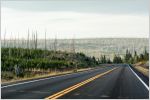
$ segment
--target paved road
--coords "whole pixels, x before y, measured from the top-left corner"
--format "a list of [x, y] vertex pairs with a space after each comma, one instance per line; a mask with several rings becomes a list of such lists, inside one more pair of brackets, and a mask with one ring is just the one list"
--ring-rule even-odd
[[82, 72], [71, 74], [64, 75], [60, 76], [50, 77], [43, 79], [42, 79], [27, 81], [19, 83], [7, 84], [3, 84], [1, 88], [1, 98], [6, 99], [10, 98], [13, 99], [19, 98], [34, 99], [39, 99], [46, 98], [50, 96], [57, 95], [57, 98], [76, 99], [80, 98], [81, 99], [86, 98], [84, 99], [111, 98], [149, 98], [149, 90], [145, 87], [148, 86], [143, 84], [140, 80], [129, 67], [128, 65], [118, 65], [114, 66], [110, 66], [105, 68], [99, 68], [89, 71]]

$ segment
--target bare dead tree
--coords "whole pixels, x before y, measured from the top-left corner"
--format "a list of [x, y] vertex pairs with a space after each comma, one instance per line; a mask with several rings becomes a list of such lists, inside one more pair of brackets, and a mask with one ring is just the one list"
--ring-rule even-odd
[[54, 45], [54, 50], [56, 53], [57, 49], [57, 36], [55, 36]]
[[11, 35], [12, 39], [12, 48], [16, 47], [14, 45], [14, 38], [13, 33], [11, 33], [12, 37]]
[[37, 49], [37, 30], [33, 35], [33, 41], [34, 49]]
[[20, 45], [21, 43], [20, 48], [23, 48], [24, 40], [22, 37], [20, 40]]
[[9, 40], [9, 59], [11, 56], [11, 44], [12, 38], [11, 40], [12, 34], [12, 32]]
[[[21, 46], [21, 48], [24, 48], [25, 43], [24, 45], [25, 42], [25, 39], [23, 38], [20, 40], [22, 41]], [[21, 53], [22, 57], [24, 53], [24, 50], [22, 50]]]
[[[55, 54], [57, 50], [57, 36], [55, 36], [54, 43], [54, 49], [55, 53], [54, 52], [54, 56]], [[55, 73], [57, 70], [55, 66], [55, 68]]]
[[36, 48], [36, 38], [35, 40], [36, 36], [35, 38], [35, 33], [33, 33], [33, 45], [35, 50]]
[[47, 45], [46, 42], [46, 29], [45, 31], [45, 51], [47, 47], [46, 46]]
[[[30, 42], [31, 42], [30, 39], [30, 30], [28, 29], [27, 42], [27, 48], [26, 52], [28, 55], [28, 52], [30, 56], [31, 53], [30, 48], [31, 47]], [[27, 69], [25, 69], [29, 71], [28, 65], [27, 65], [29, 58], [30, 60], [29, 56], [28, 56], [26, 60], [26, 65]]]
[[75, 53], [75, 41], [76, 40], [72, 39], [71, 48], [71, 53]]
[[18, 35], [17, 42], [17, 46], [19, 49], [19, 32]]
[[117, 48], [118, 53], [117, 53], [119, 57], [119, 50], [120, 52], [119, 46], [119, 44]]
[[35, 42], [35, 47], [37, 50], [38, 42], [38, 37], [37, 32], [36, 30], [36, 34], [35, 39], [36, 37]]
[[72, 52], [75, 53], [75, 40], [73, 38], [72, 43], [73, 41], [72, 46]]
[[20, 52], [19, 49], [19, 32], [18, 34], [17, 45], [18, 53], [17, 51], [17, 55], [18, 57]]
[[29, 44], [30, 42], [29, 37], [30, 35], [29, 30], [28, 28], [28, 32], [27, 41], [27, 49], [29, 49]]
[[46, 59], [46, 51], [47, 47], [46, 40], [46, 29], [45, 31], [45, 51], [44, 56]]
[[4, 48], [6, 44], [5, 38], [6, 36], [6, 30], [5, 28], [4, 37]]
[[75, 49], [75, 39], [73, 37], [71, 47], [72, 60], [74, 64], [75, 62], [75, 67], [74, 71], [77, 72], [77, 64], [75, 52], [76, 52]]
[[31, 46], [33, 50], [34, 46], [34, 32], [32, 30], [32, 41], [31, 39], [32, 43], [32, 46]]
[[15, 35], [14, 44], [14, 48], [16, 48], [16, 37]]
[[134, 42], [132, 42], [132, 54], [134, 54], [135, 50]]
[[51, 44], [51, 39], [49, 37], [49, 50], [51, 50], [52, 49]]

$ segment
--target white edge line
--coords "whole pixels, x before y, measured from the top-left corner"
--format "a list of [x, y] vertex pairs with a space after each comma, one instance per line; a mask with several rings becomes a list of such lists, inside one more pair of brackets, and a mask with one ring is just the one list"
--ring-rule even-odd
[[143, 80], [133, 71], [129, 65], [128, 65], [130, 69], [141, 82], [146, 88], [149, 92], [149, 88]]
[[[83, 73], [87, 73], [89, 71], [82, 71], [84, 72], [75, 73], [71, 73], [59, 76], [57, 76], [46, 78], [35, 80], [24, 82], [14, 84], [2, 86], [1, 89], [4, 88], [18, 85], [29, 83], [35, 82], [43, 80], [52, 79], [52, 78], [61, 77], [69, 75]], [[99, 69], [95, 69], [91, 71], [97, 70]]]
[[[62, 76], [58, 76], [46, 78], [34, 80], [25, 82], [18, 83], [9, 85], [3, 86], [1, 88], [11, 87], [12, 86], [19, 85], [23, 84], [30, 83], [38, 81], [50, 79], [58, 77], [67, 76], [65, 75], [60, 75]], [[67, 73], [67, 75], [68, 75], [68, 74]]]

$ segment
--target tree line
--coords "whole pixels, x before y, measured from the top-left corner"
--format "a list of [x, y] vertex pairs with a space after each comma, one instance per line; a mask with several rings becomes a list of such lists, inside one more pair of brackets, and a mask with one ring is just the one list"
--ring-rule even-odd
[[140, 54], [137, 54], [137, 51], [134, 51], [134, 54], [133, 54], [127, 49], [125, 54], [124, 57], [122, 57], [116, 54], [114, 55], [113, 60], [110, 60], [110, 58], [106, 58], [106, 56], [105, 55], [101, 55], [100, 59], [98, 59], [98, 61], [100, 64], [104, 64], [109, 63], [107, 64], [116, 63], [123, 63], [134, 64], [141, 61], [148, 61], [149, 59], [149, 53], [146, 49], [146, 47], [144, 51], [144, 52]]
[[127, 48], [126, 53], [123, 57], [118, 56], [120, 55], [115, 54], [112, 60], [104, 55], [101, 55], [100, 59], [97, 60], [93, 55], [93, 57], [89, 57], [84, 54], [85, 53], [67, 52], [57, 51], [53, 50], [49, 51], [50, 50], [45, 50], [34, 48], [30, 49], [22, 48], [1, 48], [1, 70], [3, 71], [7, 71], [17, 73], [17, 76], [23, 76], [26, 72], [39, 70], [40, 71], [51, 71], [56, 70], [60, 71], [74, 69], [77, 67], [78, 68], [85, 68], [97, 66], [100, 64], [105, 64], [120, 63], [124, 63], [133, 64], [142, 61], [148, 61], [149, 59], [149, 54], [145, 47], [145, 49], [143, 53], [139, 54], [137, 54], [137, 50], [136, 52], [135, 50], [133, 55]]

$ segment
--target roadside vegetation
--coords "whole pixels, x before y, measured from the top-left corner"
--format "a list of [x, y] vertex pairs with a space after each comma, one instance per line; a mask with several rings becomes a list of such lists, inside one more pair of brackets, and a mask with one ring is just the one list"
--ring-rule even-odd
[[[57, 38], [54, 39], [53, 44], [51, 44], [51, 45], [46, 42], [48, 42], [45, 30], [45, 38], [43, 43], [41, 44], [45, 47], [43, 48], [38, 48], [38, 44], [40, 40], [38, 37], [37, 31], [34, 32], [33, 31], [31, 35], [28, 29], [28, 34], [27, 39], [19, 39], [19, 35], [18, 33], [18, 38], [12, 39], [11, 36], [9, 40], [7, 40], [5, 39], [6, 33], [4, 33], [4, 37], [1, 50], [1, 74], [2, 82], [4, 81], [17, 80], [21, 78], [26, 78], [33, 77], [38, 75], [39, 76], [56, 73], [56, 75], [59, 73], [71, 71], [73, 72], [77, 72], [79, 69], [83, 69], [93, 67], [97, 65], [98, 63], [95, 58], [96, 57], [89, 57], [84, 54], [79, 52], [75, 52], [74, 38], [72, 41], [71, 45], [69, 45], [71, 50], [69, 51], [62, 51], [58, 50], [58, 47]], [[52, 47], [54, 49], [48, 50], [50, 49], [47, 49]]]
[[104, 55], [100, 55], [102, 56], [98, 59], [97, 59], [94, 57], [89, 57], [87, 56], [83, 53], [61, 52], [63, 51], [53, 51], [38, 49], [33, 49], [15, 48], [1, 48], [1, 65], [2, 75], [1, 73], [2, 80], [4, 79], [5, 81], [14, 79], [23, 78], [33, 77], [37, 75], [44, 75], [50, 73], [56, 73], [68, 71], [72, 71], [76, 72], [77, 69], [91, 68], [99, 65], [102, 64], [122, 63], [135, 64], [139, 62], [143, 62], [148, 61], [149, 54], [146, 50], [141, 54], [138, 55], [136, 51], [135, 51], [134, 55], [129, 52], [131, 51], [126, 50], [126, 54], [125, 54], [124, 58], [122, 58], [118, 55], [114, 55], [114, 56], [113, 60], [110, 60], [110, 58], [106, 58], [106, 56]]
[[131, 54], [129, 50], [127, 48], [126, 53], [124, 56], [125, 57], [122, 57], [116, 54], [114, 54], [114, 57], [112, 61], [111, 62], [110, 58], [106, 58], [106, 56], [104, 55], [101, 56], [99, 60], [99, 63], [103, 64], [106, 63], [110, 64], [113, 63], [115, 64], [116, 62], [116, 64], [119, 63], [120, 63], [135, 64], [139, 62], [144, 62], [149, 61], [149, 53], [146, 49], [145, 47], [145, 51], [144, 49], [143, 53], [139, 54], [137, 54], [137, 51], [134, 51], [134, 54]]
[[[23, 77], [31, 74], [28, 72], [37, 73], [44, 73], [56, 71], [63, 71], [72, 70], [76, 68], [76, 67], [80, 69], [81, 68], [95, 67], [98, 63], [94, 57], [88, 57], [82, 53], [72, 53], [57, 51], [52, 51], [37, 49], [32, 49], [14, 48], [2, 48], [1, 50], [2, 54], [1, 63], [2, 74], [2, 78], [8, 79], [12, 79], [17, 76], [20, 77]], [[10, 52], [11, 50], [11, 54], [10, 56]], [[16, 76], [14, 76], [15, 74]]]
[[130, 53], [130, 52], [127, 48], [126, 53], [124, 56], [124, 57], [121, 58], [120, 56], [115, 54], [113, 60], [111, 61], [108, 57], [107, 59], [105, 55], [101, 56], [100, 60], [99, 60], [101, 64], [106, 63], [104, 64], [108, 63], [106, 64], [112, 64], [110, 63], [116, 64], [123, 63], [130, 64], [138, 71], [144, 75], [144, 76], [149, 77], [149, 53], [146, 49], [146, 47], [144, 51], [142, 52], [144, 53], [138, 54], [137, 51], [134, 51], [134, 54]]

